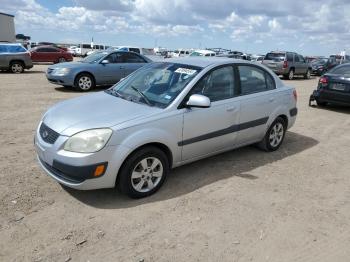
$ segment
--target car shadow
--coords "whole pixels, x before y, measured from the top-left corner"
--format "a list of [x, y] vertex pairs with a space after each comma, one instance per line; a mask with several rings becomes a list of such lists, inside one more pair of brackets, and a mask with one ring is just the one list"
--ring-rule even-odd
[[36, 70], [25, 70], [23, 73], [19, 74], [15, 74], [11, 72], [7, 71], [0, 71], [0, 74], [14, 75], [29, 74], [36, 74], [41, 73], [41, 74], [45, 73], [44, 71]]
[[302, 152], [317, 145], [318, 141], [312, 138], [293, 132], [287, 132], [285, 140], [280, 149], [274, 152], [267, 153], [257, 149], [253, 146], [249, 146], [234, 150], [186, 165], [172, 170], [162, 188], [156, 193], [150, 197], [136, 200], [128, 198], [120, 193], [115, 189], [105, 189], [86, 191], [81, 191], [63, 187], [65, 191], [78, 200], [87, 205], [102, 209], [117, 209], [128, 208], [140, 205], [174, 198], [188, 194], [198, 189], [224, 179], [243, 179], [256, 180], [260, 177], [250, 174], [251, 171], [262, 166], [281, 160]]
[[331, 111], [344, 114], [350, 114], [350, 106], [342, 106], [329, 104], [325, 106], [317, 106], [315, 103], [311, 105], [311, 107], [316, 109], [321, 110]]
[[[73, 87], [69, 87], [59, 86], [54, 88], [56, 89], [55, 90], [60, 92], [67, 93], [84, 93], [77, 90]], [[107, 89], [112, 86], [98, 86], [93, 89], [87, 92], [83, 92], [86, 93], [90, 93], [102, 91]]]

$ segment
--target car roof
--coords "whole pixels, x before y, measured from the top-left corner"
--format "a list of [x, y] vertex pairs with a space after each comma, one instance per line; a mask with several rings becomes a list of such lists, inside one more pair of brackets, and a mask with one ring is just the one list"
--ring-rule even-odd
[[22, 44], [20, 43], [12, 43], [4, 42], [0, 42], [1, 45], [9, 45], [22, 46]]
[[231, 63], [237, 62], [235, 63], [243, 62], [242, 60], [238, 60], [230, 58], [214, 57], [180, 57], [178, 58], [172, 58], [164, 60], [164, 62], [170, 62], [174, 63], [190, 65], [191, 66], [195, 66], [203, 68], [207, 67], [211, 65], [217, 65]]

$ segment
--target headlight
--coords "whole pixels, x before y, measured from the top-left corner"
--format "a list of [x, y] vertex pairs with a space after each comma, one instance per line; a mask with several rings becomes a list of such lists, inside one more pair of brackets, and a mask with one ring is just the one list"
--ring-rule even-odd
[[52, 75], [61, 76], [67, 75], [69, 73], [69, 69], [67, 68], [57, 68], [53, 70]]
[[112, 134], [112, 130], [107, 128], [103, 128], [105, 129], [93, 129], [80, 132], [74, 135], [67, 140], [64, 146], [64, 150], [69, 151], [80, 153], [91, 153], [96, 152], [102, 149], [106, 144], [110, 138]]

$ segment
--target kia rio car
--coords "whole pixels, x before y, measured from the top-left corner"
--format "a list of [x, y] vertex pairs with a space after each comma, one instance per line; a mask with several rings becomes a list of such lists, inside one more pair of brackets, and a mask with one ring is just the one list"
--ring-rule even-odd
[[133, 198], [145, 197], [157, 191], [163, 183], [170, 169], [204, 158], [243, 146], [256, 143], [267, 152], [279, 149], [287, 130], [295, 123], [297, 113], [295, 89], [284, 85], [280, 79], [269, 69], [259, 64], [225, 58], [204, 58], [188, 57], [170, 59], [165, 62], [150, 63], [136, 71], [108, 90], [64, 101], [55, 105], [44, 114], [35, 135], [35, 145], [39, 162], [48, 175], [60, 183], [69, 187], [83, 190], [118, 187], [121, 191]]

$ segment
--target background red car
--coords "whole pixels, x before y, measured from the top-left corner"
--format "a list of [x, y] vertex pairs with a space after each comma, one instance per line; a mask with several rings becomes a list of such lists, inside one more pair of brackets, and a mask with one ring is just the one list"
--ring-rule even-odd
[[49, 62], [58, 63], [62, 62], [73, 61], [73, 57], [72, 57], [71, 53], [68, 52], [60, 48], [58, 48], [51, 46], [40, 46], [33, 48], [30, 50], [31, 56], [33, 62]]

